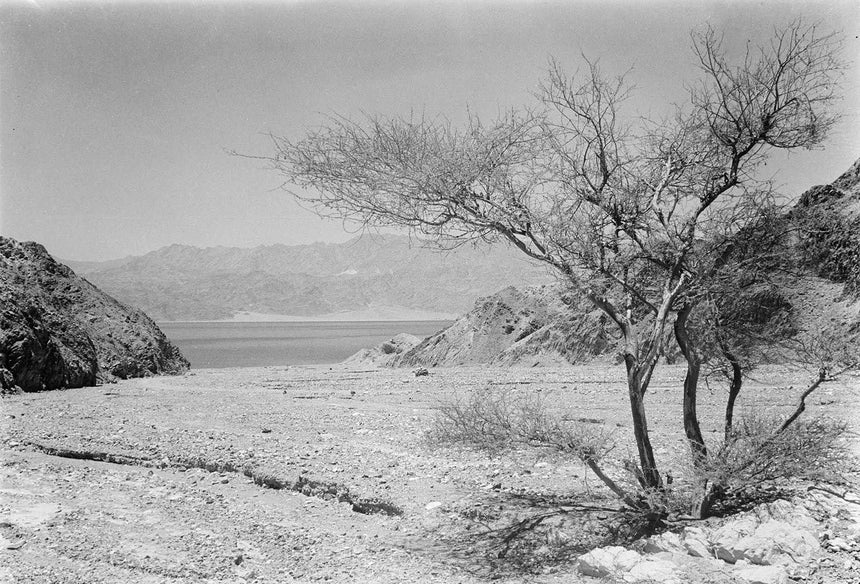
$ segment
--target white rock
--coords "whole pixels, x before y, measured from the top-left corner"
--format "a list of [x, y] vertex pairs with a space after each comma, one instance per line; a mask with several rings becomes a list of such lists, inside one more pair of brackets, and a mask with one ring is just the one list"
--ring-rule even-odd
[[798, 562], [811, 557], [821, 549], [816, 537], [807, 531], [780, 521], [768, 521], [757, 528], [753, 535], [743, 538], [736, 543], [735, 551], [753, 564], [768, 565]]
[[577, 567], [579, 572], [587, 576], [598, 577], [617, 576], [622, 573], [628, 572], [642, 560], [642, 556], [636, 552], [620, 546], [610, 546], [602, 548], [598, 548], [578, 558]]
[[760, 565], [786, 564], [796, 562], [802, 563], [820, 550], [820, 546], [814, 534], [817, 525], [804, 508], [784, 501], [778, 501], [757, 508], [725, 523], [710, 536], [715, 557], [730, 563], [735, 563], [741, 560]]
[[429, 503], [425, 505], [425, 509], [428, 510], [432, 510], [438, 508], [442, 505], [442, 503], [438, 501], [434, 501]]
[[696, 527], [690, 527], [683, 530], [683, 547], [688, 554], [695, 557], [707, 558], [714, 557], [711, 553], [706, 534], [703, 529]]
[[842, 551], [851, 551], [853, 546], [847, 542], [844, 538], [836, 537], [831, 539], [828, 543], [831, 548]]
[[672, 562], [667, 560], [646, 558], [635, 565], [624, 576], [624, 580], [628, 582], [638, 582], [642, 581], [655, 582], [659, 582], [663, 584], [681, 584], [682, 581], [678, 574], [678, 566]]
[[788, 584], [788, 575], [785, 569], [781, 566], [749, 566], [736, 570], [735, 574], [751, 584]]
[[679, 535], [671, 532], [667, 532], [656, 536], [648, 538], [644, 541], [643, 552], [651, 554], [656, 553], [684, 551], [684, 543]]

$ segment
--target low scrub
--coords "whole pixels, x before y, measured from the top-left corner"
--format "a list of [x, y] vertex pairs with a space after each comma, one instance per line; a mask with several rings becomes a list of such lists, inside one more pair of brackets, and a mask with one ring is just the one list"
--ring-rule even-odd
[[847, 458], [843, 439], [848, 428], [844, 422], [823, 418], [813, 418], [806, 420], [798, 420], [783, 429], [781, 420], [773, 417], [752, 415], [742, 418], [736, 422], [728, 440], [712, 451], [695, 472], [702, 478], [706, 479], [719, 489], [720, 495], [717, 500], [753, 498], [762, 490], [781, 482], [805, 479], [833, 480], [838, 479], [840, 470]]
[[603, 472], [600, 462], [616, 447], [612, 433], [602, 425], [571, 420], [551, 412], [546, 404], [546, 396], [535, 394], [518, 395], [509, 390], [486, 388], [472, 393], [466, 398], [442, 404], [438, 407], [430, 437], [431, 442], [441, 445], [455, 445], [475, 448], [495, 453], [523, 446], [549, 449], [579, 459], [620, 499], [631, 508], [649, 510], [647, 500], [632, 494]]
[[486, 388], [474, 392], [465, 398], [445, 403], [437, 407], [434, 424], [430, 434], [431, 441], [440, 445], [458, 445], [498, 453], [525, 445], [540, 448], [547, 448], [584, 460], [600, 461], [616, 447], [610, 432], [598, 424], [569, 421], [549, 411], [546, 405], [546, 398], [535, 394], [517, 395], [511, 390]]
[[[650, 489], [636, 480], [615, 481], [603, 472], [606, 456], [616, 448], [612, 433], [601, 424], [570, 421], [547, 408], [547, 398], [540, 394], [518, 394], [513, 391], [487, 388], [438, 406], [429, 437], [433, 444], [468, 447], [499, 454], [524, 446], [550, 449], [562, 455], [575, 457], [587, 465], [610, 490], [629, 507], [655, 518], [685, 515], [695, 494], [693, 485], [710, 484], [713, 489], [714, 506], [733, 507], [758, 498], [763, 492], [787, 481], [803, 479], [835, 479], [845, 459], [844, 439], [846, 423], [824, 418], [797, 420], [785, 427], [781, 419], [763, 416], [748, 416], [737, 421], [728, 440], [711, 451], [698, 465], [682, 470], [676, 480], [659, 489]], [[627, 466], [632, 473], [636, 465], [631, 461]]]

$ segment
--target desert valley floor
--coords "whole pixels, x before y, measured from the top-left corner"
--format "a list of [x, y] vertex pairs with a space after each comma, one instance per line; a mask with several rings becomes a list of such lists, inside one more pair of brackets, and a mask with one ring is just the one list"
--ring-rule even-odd
[[[438, 402], [485, 387], [549, 395], [549, 403], [588, 423], [601, 423], [617, 434], [619, 446], [612, 456], [625, 459], [631, 433], [622, 367], [609, 365], [558, 369], [492, 368], [436, 369], [419, 378], [407, 370], [355, 370], [344, 367], [282, 367], [198, 370], [183, 376], [135, 379], [97, 387], [4, 397], [0, 403], [0, 582], [72, 583], [241, 582], [596, 582], [575, 572], [574, 561], [585, 543], [578, 538], [580, 516], [572, 512], [586, 503], [594, 508], [585, 517], [604, 525], [604, 545], [612, 540], [614, 501], [593, 476], [586, 476], [580, 463], [529, 449], [500, 457], [428, 444], [427, 436]], [[680, 389], [684, 369], [663, 365], [646, 398], [658, 460], [682, 463], [688, 451], [681, 434]], [[771, 414], [790, 413], [809, 373], [772, 367], [757, 373], [744, 390], [738, 412], [753, 409]], [[846, 376], [812, 394], [807, 413], [839, 417], [850, 423], [853, 453], [860, 453], [860, 376]], [[700, 413], [707, 436], [714, 440], [720, 431], [725, 389], [718, 383], [701, 391]], [[809, 581], [823, 582], [860, 572], [859, 554], [845, 553], [827, 559]], [[729, 575], [700, 575], [700, 582], [732, 582]]]

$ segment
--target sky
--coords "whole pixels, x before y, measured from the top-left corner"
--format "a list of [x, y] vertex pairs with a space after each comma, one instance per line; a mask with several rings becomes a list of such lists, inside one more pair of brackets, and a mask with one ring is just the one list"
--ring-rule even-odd
[[573, 73], [584, 55], [598, 59], [606, 72], [628, 73], [637, 88], [632, 105], [639, 114], [659, 116], [684, 98], [684, 83], [696, 80], [689, 33], [709, 24], [724, 32], [729, 45], [766, 41], [775, 27], [799, 16], [845, 35], [845, 57], [855, 59], [844, 81], [843, 118], [822, 150], [774, 156], [768, 167], [787, 195], [797, 195], [811, 185], [831, 182], [860, 155], [860, 3], [841, 0], [790, 2], [635, 1], [520, 1], [188, 2], [56, 2], [0, 1], [0, 235], [41, 242], [57, 257], [73, 260], [103, 260], [142, 254], [169, 244], [242, 246], [346, 241], [354, 234], [337, 221], [319, 219], [280, 189], [281, 180], [263, 161], [229, 155], [230, 150], [263, 157], [273, 153], [269, 134], [298, 138], [332, 114], [356, 116], [363, 112], [394, 116], [416, 111], [462, 119], [467, 108], [488, 119], [508, 107], [534, 104], [533, 94], [552, 56]]

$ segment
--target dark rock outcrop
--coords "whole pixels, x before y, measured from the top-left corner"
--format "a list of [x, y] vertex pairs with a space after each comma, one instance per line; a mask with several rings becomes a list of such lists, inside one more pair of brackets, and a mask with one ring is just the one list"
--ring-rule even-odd
[[74, 273], [71, 269], [55, 261], [39, 243], [21, 242], [0, 236], [0, 383], [3, 391], [36, 391], [87, 386], [117, 378], [139, 377], [154, 374], [184, 372], [190, 364], [144, 313], [120, 303]]

